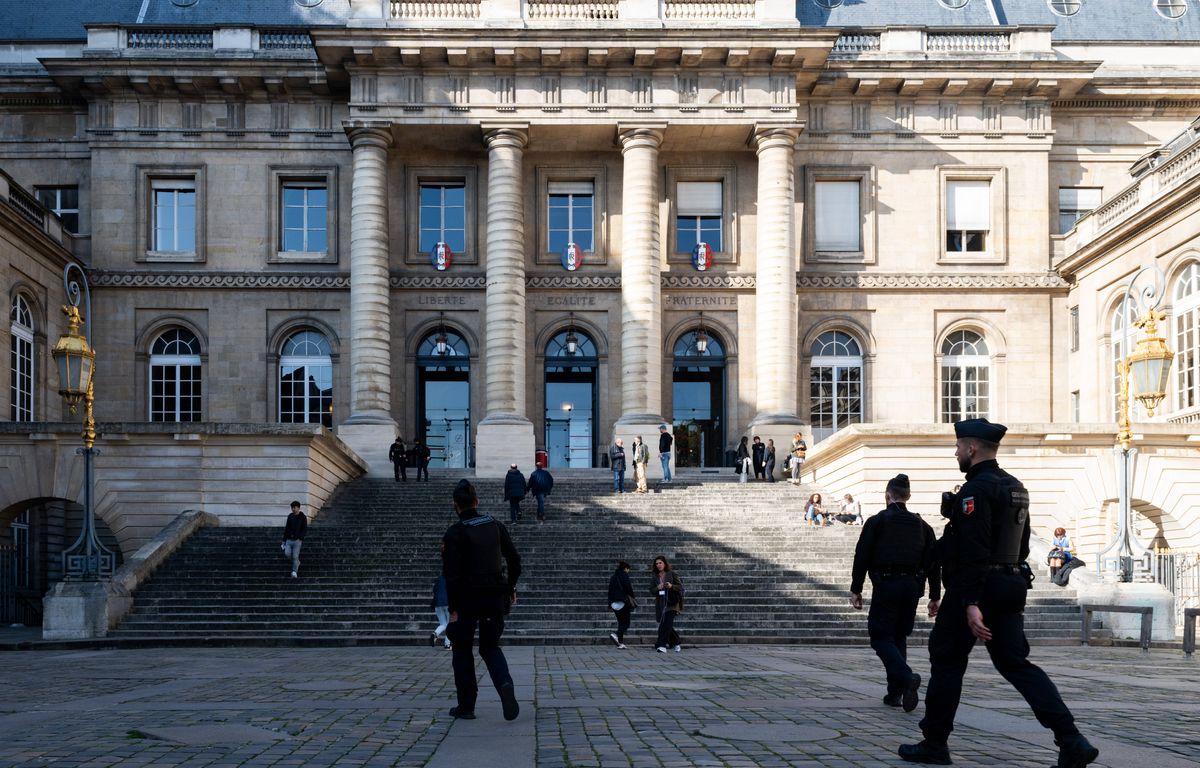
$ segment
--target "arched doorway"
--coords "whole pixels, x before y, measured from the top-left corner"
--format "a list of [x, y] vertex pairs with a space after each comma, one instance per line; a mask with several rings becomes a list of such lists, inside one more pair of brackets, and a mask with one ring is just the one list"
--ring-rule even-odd
[[681, 335], [673, 347], [672, 412], [677, 467], [718, 467], [724, 465], [725, 423], [725, 347], [719, 338], [701, 327]]
[[595, 343], [587, 335], [570, 328], [551, 338], [545, 349], [545, 444], [549, 467], [592, 467], [595, 463], [595, 426], [598, 355]]
[[431, 451], [430, 466], [436, 468], [467, 468], [471, 460], [470, 421], [469, 347], [463, 336], [443, 328], [423, 339], [418, 348], [416, 364], [417, 368], [417, 439], [424, 441]]

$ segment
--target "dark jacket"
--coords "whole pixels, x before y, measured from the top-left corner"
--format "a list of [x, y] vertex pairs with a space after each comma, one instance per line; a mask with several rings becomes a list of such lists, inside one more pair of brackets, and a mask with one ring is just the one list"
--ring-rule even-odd
[[401, 441], [397, 439], [389, 448], [389, 460], [394, 464], [406, 463], [408, 454], [405, 444]]
[[538, 466], [531, 474], [528, 481], [527, 486], [528, 491], [534, 495], [549, 495], [553, 487], [554, 480], [551, 474], [544, 468]]
[[448, 606], [449, 600], [446, 577], [443, 575], [439, 575], [434, 584], [430, 608], [444, 607]]
[[764, 465], [765, 455], [765, 444], [760, 442], [752, 444], [752, 463], [756, 468], [760, 468]]
[[746, 443], [739, 443], [736, 453], [736, 458], [740, 465], [745, 459], [751, 456]]
[[427, 465], [431, 457], [431, 451], [429, 447], [423, 443], [415, 444], [411, 452], [414, 459], [414, 464], [419, 467]]
[[967, 471], [965, 483], [958, 494], [947, 494], [943, 499], [942, 514], [951, 521], [938, 544], [938, 555], [948, 590], [953, 589], [967, 605], [979, 603], [990, 565], [1017, 565], [1026, 561], [1029, 555], [1030, 522], [1028, 492], [1019, 480], [1000, 468], [995, 459], [978, 462]]
[[776, 451], [775, 446], [771, 445], [766, 448], [765, 461], [765, 466], [769, 469], [773, 469], [776, 463]]
[[510, 469], [505, 476], [504, 487], [504, 496], [505, 500], [516, 499], [523, 499], [526, 494], [526, 483], [523, 475], [518, 469]]
[[618, 446], [614, 443], [609, 450], [610, 469], [615, 472], [624, 472], [626, 468], [625, 454], [625, 450], [623, 446]]
[[283, 540], [303, 540], [307, 530], [308, 523], [306, 515], [302, 511], [290, 513], [286, 521], [283, 536]]
[[684, 602], [682, 581], [675, 571], [668, 571], [666, 574], [669, 586], [665, 597], [658, 594], [658, 573], [651, 573], [651, 593], [656, 596], [656, 607], [659, 613], [665, 608], [671, 610], [682, 611]]
[[618, 568], [610, 579], [608, 590], [608, 601], [610, 604], [614, 602], [624, 602], [628, 603], [630, 598], [636, 597], [628, 573], [622, 568]]
[[661, 454], [670, 452], [673, 444], [673, 436], [668, 432], [660, 432], [658, 451]]
[[941, 582], [934, 560], [936, 536], [931, 526], [914, 513], [908, 511], [904, 503], [894, 502], [884, 510], [866, 520], [856, 547], [852, 570], [851, 593], [861, 593], [866, 575], [870, 572], [888, 571], [910, 573], [920, 581], [922, 594], [928, 579], [930, 600], [941, 599]]
[[473, 510], [448, 529], [443, 538], [443, 574], [446, 578], [450, 610], [477, 616], [495, 616], [507, 613], [521, 572], [520, 557], [506, 528], [491, 517]]

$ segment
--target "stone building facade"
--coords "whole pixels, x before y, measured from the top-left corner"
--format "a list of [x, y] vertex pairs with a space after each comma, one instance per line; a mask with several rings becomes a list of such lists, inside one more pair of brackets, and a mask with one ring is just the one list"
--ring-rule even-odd
[[[216, 0], [153, 0], [130, 12], [119, 2], [45, 12], [14, 10], [0, 75], [0, 167], [78, 227], [73, 249], [92, 275], [107, 417], [119, 422], [323, 423], [379, 472], [393, 434], [429, 441], [437, 465], [493, 475], [545, 448], [551, 467], [600, 467], [613, 437], [654, 439], [659, 423], [672, 424], [680, 466], [722, 466], [741, 435], [756, 434], [785, 448], [796, 430], [816, 444], [852, 424], [932, 425], [978, 414], [1014, 425], [1110, 422], [1111, 352], [1105, 349], [1113, 289], [1147, 251], [1131, 247], [1094, 286], [1081, 246], [1074, 219], [1123, 195], [1133, 163], [1190, 127], [1200, 109], [1200, 7], [1154, 0], [873, 2], [472, 0], [223, 3]], [[1171, 275], [1190, 269], [1195, 252], [1175, 241]], [[41, 396], [30, 421], [58, 419], [57, 404]], [[13, 388], [0, 390], [0, 418], [10, 418]], [[23, 290], [9, 273], [1, 286], [10, 302]]]

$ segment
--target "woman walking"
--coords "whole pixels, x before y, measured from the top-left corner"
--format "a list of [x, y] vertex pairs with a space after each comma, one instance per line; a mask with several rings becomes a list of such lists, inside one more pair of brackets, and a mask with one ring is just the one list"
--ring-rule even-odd
[[670, 646], [678, 654], [682, 650], [679, 636], [674, 627], [676, 616], [683, 608], [683, 587], [681, 581], [665, 557], [659, 556], [654, 561], [652, 568], [652, 587], [656, 596], [656, 618], [660, 622], [655, 647], [658, 652], [665, 654]]
[[619, 649], [626, 649], [623, 639], [630, 625], [631, 612], [636, 606], [636, 601], [629, 575], [631, 567], [627, 561], [619, 561], [616, 569], [610, 579], [608, 590], [608, 597], [610, 608], [615, 614], [617, 621], [617, 630], [609, 635]]
[[776, 462], [776, 449], [773, 439], [768, 438], [766, 447], [765, 468], [766, 481], [771, 483], [775, 482], [773, 474]]
[[796, 432], [792, 440], [790, 465], [791, 473], [791, 482], [796, 485], [800, 484], [801, 469], [805, 461], [807, 446], [802, 436], [801, 432]]
[[735, 458], [737, 470], [740, 476], [739, 482], [744, 483], [748, 482], [748, 478], [752, 470], [751, 463], [751, 456], [748, 444], [748, 437], [743, 436], [737, 449]]

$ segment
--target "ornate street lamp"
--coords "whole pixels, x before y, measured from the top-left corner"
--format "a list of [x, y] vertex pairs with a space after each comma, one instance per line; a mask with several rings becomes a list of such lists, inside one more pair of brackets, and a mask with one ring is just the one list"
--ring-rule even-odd
[[699, 355], [706, 355], [709, 337], [704, 325], [703, 316], [703, 312], [699, 312], [699, 327], [696, 334], [695, 347]]
[[[93, 411], [94, 394], [93, 383], [95, 352], [91, 345], [91, 317], [90, 291], [83, 268], [73, 262], [65, 266], [63, 278], [69, 305], [62, 308], [68, 322], [68, 331], [59, 338], [52, 351], [59, 371], [59, 392], [73, 415], [83, 404], [84, 414], [82, 435], [84, 447], [76, 450], [85, 459], [83, 529], [73, 545], [62, 553], [65, 579], [92, 581], [113, 575], [114, 555], [101, 544], [96, 533], [93, 509], [93, 474], [94, 456], [99, 452], [94, 446], [96, 435]], [[82, 296], [87, 318], [81, 318], [79, 307]], [[71, 279], [72, 269], [80, 274], [78, 282]], [[82, 324], [85, 331], [84, 335], [78, 334]]]
[[445, 331], [444, 322], [444, 313], [439, 313], [439, 332], [435, 339], [436, 354], [440, 356], [446, 355], [448, 350], [448, 337]]
[[[1104, 571], [1116, 571], [1121, 582], [1134, 581], [1135, 559], [1143, 570], [1149, 570], [1151, 552], [1137, 540], [1133, 530], [1131, 491], [1137, 449], [1132, 446], [1132, 426], [1130, 394], [1141, 403], [1151, 417], [1165, 396], [1170, 367], [1174, 354], [1167, 348], [1165, 340], [1158, 332], [1158, 323], [1166, 320], [1165, 315], [1157, 310], [1165, 288], [1165, 275], [1157, 266], [1151, 265], [1138, 270], [1127, 286], [1121, 308], [1121, 358], [1117, 364], [1119, 380], [1118, 397], [1118, 435], [1114, 451], [1117, 455], [1119, 515], [1116, 538], [1100, 555], [1098, 566]], [[1135, 349], [1131, 351], [1130, 313], [1138, 317], [1133, 325], [1144, 332]], [[1146, 272], [1152, 272], [1153, 278], [1150, 284], [1135, 292], [1139, 280]], [[1115, 556], [1105, 557], [1115, 551]]]
[[565, 341], [567, 354], [572, 356], [576, 354], [578, 347], [578, 339], [574, 331], [573, 322], [573, 312], [569, 314], [569, 323], [567, 335]]

